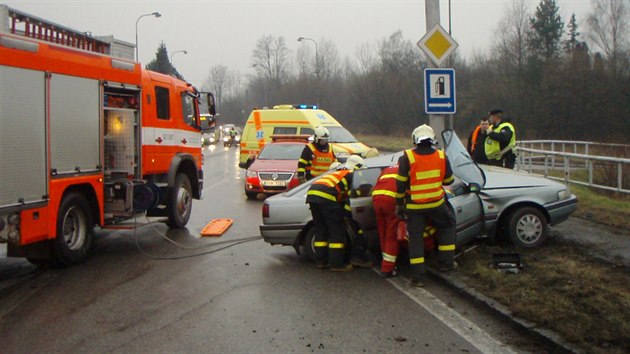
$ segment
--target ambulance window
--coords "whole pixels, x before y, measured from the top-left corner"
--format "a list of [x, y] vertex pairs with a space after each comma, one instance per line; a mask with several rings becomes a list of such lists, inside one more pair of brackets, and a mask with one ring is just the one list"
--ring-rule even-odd
[[157, 118], [160, 119], [166, 120], [170, 119], [169, 93], [169, 89], [157, 86], [155, 88]]
[[186, 93], [185, 92], [182, 96], [182, 114], [184, 121], [187, 125], [194, 126], [195, 124], [195, 112], [194, 101], [193, 97]]
[[303, 134], [314, 135], [314, 130], [310, 128], [301, 128], [300, 134]]
[[274, 127], [273, 132], [273, 134], [297, 134], [297, 127]]

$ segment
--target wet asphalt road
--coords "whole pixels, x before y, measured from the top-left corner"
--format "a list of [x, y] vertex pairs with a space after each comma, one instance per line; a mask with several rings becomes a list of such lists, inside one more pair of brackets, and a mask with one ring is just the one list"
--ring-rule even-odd
[[[134, 231], [98, 231], [92, 256], [85, 264], [62, 270], [38, 269], [22, 260], [0, 258], [0, 353], [84, 352], [184, 352], [188, 353], [253, 352], [400, 352], [415, 353], [540, 351], [523, 344], [530, 341], [513, 333], [452, 294], [429, 281], [425, 289], [410, 288], [403, 277], [390, 281], [382, 280], [374, 270], [363, 269], [341, 274], [316, 269], [312, 263], [300, 258], [291, 247], [270, 246], [259, 239], [251, 240], [259, 231], [261, 200], [247, 202], [243, 193], [243, 170], [239, 169], [237, 149], [206, 150], [204, 200], [194, 202], [193, 214], [186, 230], [168, 230], [164, 224], [149, 225]], [[234, 224], [221, 238], [198, 238], [199, 232], [212, 218], [233, 217]]]

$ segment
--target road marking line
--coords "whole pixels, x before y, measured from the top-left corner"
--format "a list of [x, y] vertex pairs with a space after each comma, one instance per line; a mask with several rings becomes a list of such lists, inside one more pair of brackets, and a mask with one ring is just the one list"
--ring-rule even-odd
[[422, 288], [411, 288], [408, 284], [408, 279], [400, 277], [386, 279], [395, 287], [426, 310], [483, 353], [515, 353], [509, 346], [495, 339], [478, 326], [458, 313], [426, 290]]

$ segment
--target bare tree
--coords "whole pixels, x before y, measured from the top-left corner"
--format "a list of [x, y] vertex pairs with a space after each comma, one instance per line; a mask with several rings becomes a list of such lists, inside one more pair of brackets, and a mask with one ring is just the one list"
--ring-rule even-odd
[[274, 82], [278, 84], [282, 83], [288, 77], [289, 69], [288, 57], [289, 51], [286, 46], [285, 41], [283, 37], [274, 38], [273, 36], [267, 35], [259, 39], [253, 52], [253, 65], [256, 69], [256, 71], [266, 79]]
[[612, 72], [617, 72], [619, 63], [624, 57], [629, 49], [630, 21], [630, 5], [627, 0], [593, 0], [592, 5], [593, 7], [592, 12], [587, 19], [587, 23], [591, 32], [588, 34], [588, 38], [599, 48], [604, 52], [611, 66]]
[[506, 67], [511, 68], [515, 67], [521, 72], [527, 56], [527, 32], [529, 28], [529, 13], [525, 0], [515, 0], [510, 6], [506, 8], [505, 12], [499, 23], [497, 42], [494, 46], [494, 50], [498, 53], [498, 57]]
[[208, 75], [203, 85], [204, 89], [207, 89], [214, 93], [217, 103], [218, 108], [220, 108], [222, 103], [223, 98], [225, 93], [232, 89], [233, 81], [234, 83], [233, 77], [229, 70], [227, 66], [221, 65], [217, 65], [210, 68]]

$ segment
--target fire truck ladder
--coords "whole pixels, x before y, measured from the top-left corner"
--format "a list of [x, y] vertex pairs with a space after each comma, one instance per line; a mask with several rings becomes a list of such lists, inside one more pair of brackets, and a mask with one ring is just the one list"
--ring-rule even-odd
[[5, 5], [0, 5], [0, 32], [7, 32], [18, 35], [54, 43], [66, 46], [99, 53], [109, 54], [109, 43], [93, 38], [90, 32], [82, 32], [60, 25], [56, 24], [35, 16], [13, 9], [9, 8]]

